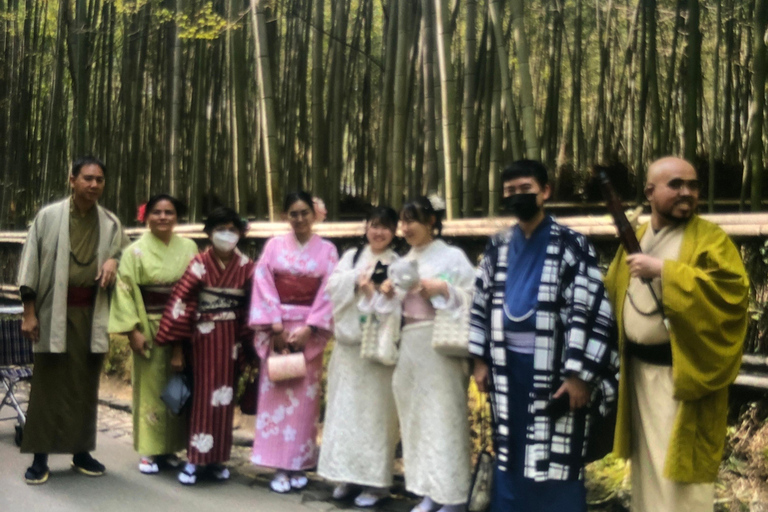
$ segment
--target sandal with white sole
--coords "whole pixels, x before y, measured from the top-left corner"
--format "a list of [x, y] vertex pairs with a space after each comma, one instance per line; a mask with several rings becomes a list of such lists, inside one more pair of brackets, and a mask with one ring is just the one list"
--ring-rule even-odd
[[179, 482], [184, 485], [195, 485], [197, 481], [197, 476], [196, 472], [197, 468], [194, 464], [187, 463], [181, 471], [179, 472], [178, 477]]
[[291, 483], [289, 478], [287, 474], [281, 472], [276, 474], [272, 481], [270, 482], [270, 486], [271, 490], [278, 493], [283, 494], [290, 492], [291, 488]]
[[153, 457], [141, 457], [138, 467], [139, 471], [143, 474], [157, 474], [159, 471], [159, 467], [155, 458]]
[[389, 497], [389, 491], [380, 489], [369, 489], [371, 488], [365, 490], [355, 498], [354, 502], [355, 506], [362, 508], [369, 508], [374, 506], [383, 500]]
[[307, 487], [308, 483], [308, 478], [302, 472], [297, 474], [293, 474], [290, 478], [290, 484], [291, 488], [297, 490], [301, 490]]

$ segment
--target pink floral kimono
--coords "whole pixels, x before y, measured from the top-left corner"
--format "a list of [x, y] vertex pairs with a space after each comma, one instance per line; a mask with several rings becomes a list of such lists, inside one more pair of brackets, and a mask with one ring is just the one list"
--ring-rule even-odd
[[[332, 305], [325, 290], [327, 281], [338, 260], [338, 252], [333, 244], [315, 235], [302, 247], [292, 233], [275, 237], [268, 241], [255, 269], [250, 308], [249, 325], [257, 331], [254, 341], [261, 363], [256, 428], [252, 462], [257, 465], [287, 470], [304, 470], [316, 465], [318, 452], [317, 441], [317, 428], [321, 395], [322, 355], [333, 328]], [[307, 368], [307, 377], [277, 383], [271, 382], [267, 375], [267, 359], [271, 351], [270, 336], [272, 323], [282, 323], [287, 333], [306, 325], [317, 327], [304, 348]]]

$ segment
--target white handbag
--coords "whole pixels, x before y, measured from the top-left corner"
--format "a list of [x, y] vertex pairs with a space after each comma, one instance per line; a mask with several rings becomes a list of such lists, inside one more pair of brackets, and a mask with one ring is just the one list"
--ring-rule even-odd
[[470, 300], [462, 297], [462, 305], [458, 310], [454, 309], [437, 309], [434, 320], [432, 338], [431, 343], [434, 350], [443, 355], [454, 357], [469, 357]]
[[362, 337], [360, 347], [360, 357], [383, 365], [391, 366], [396, 364], [398, 356], [398, 343], [400, 336], [400, 329], [401, 315], [390, 314], [381, 319], [374, 314], [368, 314], [362, 325]]

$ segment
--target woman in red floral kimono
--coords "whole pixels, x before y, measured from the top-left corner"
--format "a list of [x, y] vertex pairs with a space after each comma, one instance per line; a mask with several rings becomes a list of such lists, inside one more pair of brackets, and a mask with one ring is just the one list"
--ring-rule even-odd
[[230, 459], [234, 405], [235, 367], [242, 340], [250, 341], [252, 335], [247, 326], [247, 305], [254, 262], [235, 247], [245, 233], [248, 225], [230, 208], [217, 208], [207, 217], [204, 229], [212, 243], [212, 247], [194, 258], [174, 288], [165, 310], [156, 339], [157, 343], [173, 343], [174, 352], [171, 364], [178, 372], [184, 368], [183, 345], [188, 344], [185, 351], [190, 355], [193, 380], [189, 426], [188, 462], [179, 475], [179, 481], [186, 485], [196, 484], [199, 467], [204, 466], [217, 481], [229, 479], [229, 470], [222, 464]]

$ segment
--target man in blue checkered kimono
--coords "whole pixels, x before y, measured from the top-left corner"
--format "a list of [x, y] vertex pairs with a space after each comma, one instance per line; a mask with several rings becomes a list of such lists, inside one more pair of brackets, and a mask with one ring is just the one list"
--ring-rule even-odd
[[493, 237], [489, 242], [478, 270], [471, 318], [470, 351], [475, 360], [474, 376], [479, 388], [490, 391], [494, 414], [494, 438], [496, 462], [491, 510], [500, 512], [529, 511], [586, 512], [586, 494], [583, 477], [588, 435], [595, 415], [607, 413], [616, 399], [618, 363], [614, 319], [605, 291], [595, 252], [584, 236], [559, 224], [544, 212], [543, 203], [550, 195], [546, 168], [537, 161], [521, 160], [506, 168], [502, 175], [504, 207], [519, 220], [515, 226]]

